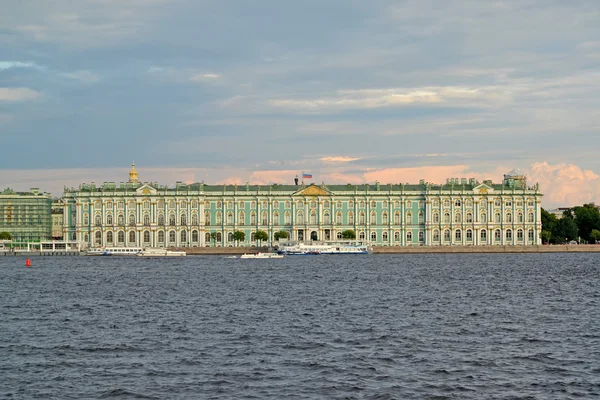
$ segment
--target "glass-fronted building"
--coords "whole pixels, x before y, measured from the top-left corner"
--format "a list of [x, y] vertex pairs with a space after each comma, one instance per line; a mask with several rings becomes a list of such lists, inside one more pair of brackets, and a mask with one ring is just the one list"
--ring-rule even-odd
[[[418, 184], [300, 185], [209, 185], [202, 183], [188, 184], [177, 182], [174, 188], [140, 181], [133, 165], [128, 182], [118, 184], [107, 182], [98, 187], [94, 184], [83, 184], [77, 189], [66, 189], [63, 198], [63, 237], [67, 240], [78, 240], [90, 246], [135, 246], [158, 247], [243, 246], [256, 244], [255, 233], [260, 230], [268, 233], [269, 243], [273, 242], [275, 232], [287, 231], [290, 239], [302, 241], [341, 239], [343, 230], [354, 230], [357, 239], [381, 246], [500, 245], [528, 245], [541, 243], [541, 195], [536, 184], [528, 188], [525, 176], [518, 170], [505, 175], [502, 183], [496, 185], [490, 181], [478, 182], [474, 179], [448, 179], [445, 184], [433, 184], [422, 181]], [[233, 239], [236, 231], [245, 232], [245, 240], [239, 243]]]
[[13, 243], [33, 243], [50, 240], [52, 236], [52, 222], [51, 218], [52, 198], [49, 193], [41, 193], [38, 188], [33, 188], [28, 192], [16, 192], [8, 188], [0, 193], [0, 232], [7, 232], [11, 234]]

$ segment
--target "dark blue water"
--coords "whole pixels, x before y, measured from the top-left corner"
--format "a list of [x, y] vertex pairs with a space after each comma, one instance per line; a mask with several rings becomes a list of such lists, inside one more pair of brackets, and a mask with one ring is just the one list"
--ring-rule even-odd
[[192, 256], [180, 259], [153, 259], [106, 257], [35, 257], [32, 268], [25, 268], [23, 257], [0, 257], [0, 398], [80, 399], [84, 398], [227, 399], [233, 398], [348, 399], [574, 399], [600, 396], [600, 254], [528, 254], [524, 255], [399, 255], [287, 257], [279, 260], [243, 260], [212, 256]]

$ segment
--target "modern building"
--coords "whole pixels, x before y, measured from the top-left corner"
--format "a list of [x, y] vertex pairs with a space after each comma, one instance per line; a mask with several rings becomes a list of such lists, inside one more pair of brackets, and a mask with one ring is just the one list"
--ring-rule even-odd
[[37, 243], [43, 241], [51, 240], [52, 230], [51, 210], [52, 202], [52, 196], [48, 193], [41, 193], [38, 188], [33, 188], [28, 192], [16, 192], [8, 188], [0, 193], [0, 232], [9, 232], [12, 236], [12, 242], [15, 244]]
[[63, 206], [62, 199], [58, 199], [54, 198], [52, 204], [51, 214], [52, 222], [52, 240], [63, 240], [63, 221], [64, 219], [63, 214], [64, 210]]
[[267, 232], [270, 243], [278, 231], [287, 231], [292, 240], [341, 240], [343, 230], [353, 230], [357, 238], [381, 246], [491, 245], [524, 245], [541, 243], [541, 195], [537, 184], [528, 188], [524, 174], [514, 170], [505, 175], [501, 185], [487, 180], [480, 183], [473, 179], [448, 179], [445, 184], [433, 184], [422, 181], [418, 184], [405, 184], [321, 185], [298, 183], [294, 185], [213, 185], [177, 182], [173, 188], [151, 182], [141, 183], [133, 164], [128, 181], [120, 183], [106, 182], [100, 186], [84, 183], [77, 189], [66, 189], [63, 198], [63, 235], [66, 240], [78, 240], [89, 246], [140, 246], [165, 247], [235, 246], [234, 231], [244, 231], [246, 240], [238, 245], [256, 245], [255, 234], [258, 230]]

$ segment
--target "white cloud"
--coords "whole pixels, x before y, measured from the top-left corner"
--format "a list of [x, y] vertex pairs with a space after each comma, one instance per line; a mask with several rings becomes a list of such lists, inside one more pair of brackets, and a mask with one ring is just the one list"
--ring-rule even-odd
[[200, 74], [195, 74], [189, 79], [192, 81], [197, 82], [201, 82], [212, 81], [220, 78], [221, 76], [220, 74], [212, 73], [198, 73]]
[[361, 159], [360, 157], [356, 157], [338, 156], [327, 156], [329, 157], [324, 157], [320, 158], [320, 160], [326, 163], [346, 163], [359, 160]]
[[34, 90], [27, 88], [6, 88], [0, 87], [0, 101], [16, 102], [23, 101], [33, 100], [38, 99], [41, 95], [40, 93]]
[[14, 68], [42, 68], [36, 64], [31, 62], [9, 61], [0, 61], [0, 71], [3, 70]]
[[71, 79], [76, 80], [82, 83], [87, 84], [91, 84], [95, 83], [100, 79], [99, 76], [87, 70], [80, 70], [73, 72], [67, 73], [63, 73], [62, 76]]

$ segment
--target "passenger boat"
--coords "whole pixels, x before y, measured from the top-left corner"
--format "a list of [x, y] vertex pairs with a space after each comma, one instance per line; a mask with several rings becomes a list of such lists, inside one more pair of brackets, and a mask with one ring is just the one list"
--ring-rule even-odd
[[279, 243], [278, 254], [295, 255], [323, 255], [350, 254], [354, 255], [369, 254], [372, 250], [368, 243], [352, 241], [332, 242], [308, 242], [288, 241]]
[[178, 251], [168, 250], [164, 248], [144, 248], [141, 252], [136, 255], [146, 257], [179, 257], [187, 255], [185, 251]]
[[134, 256], [142, 252], [143, 249], [140, 247], [102, 247], [98, 248], [93, 248], [87, 251], [86, 250], [86, 255], [91, 256]]
[[255, 253], [245, 254], [241, 255], [240, 258], [245, 259], [268, 259], [283, 258], [284, 256], [283, 254], [273, 253], [266, 253], [258, 252], [260, 253]]

